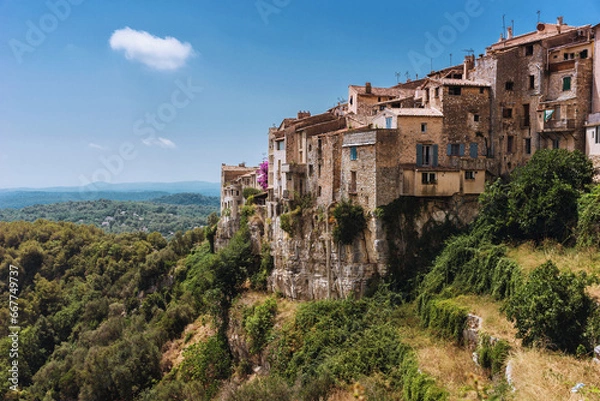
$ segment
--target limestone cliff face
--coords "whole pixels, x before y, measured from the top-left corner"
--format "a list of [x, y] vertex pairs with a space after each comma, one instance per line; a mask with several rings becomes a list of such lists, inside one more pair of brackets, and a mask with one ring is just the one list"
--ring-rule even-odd
[[[396, 210], [392, 207], [384, 207], [387, 216], [376, 216], [371, 212], [367, 217], [367, 229], [350, 245], [342, 245], [335, 242], [331, 235], [333, 221], [319, 211], [311, 209], [304, 210], [298, 218], [299, 222], [292, 237], [281, 228], [281, 217], [274, 218], [268, 230], [271, 249], [275, 266], [269, 280], [269, 289], [293, 299], [308, 300], [332, 298], [345, 298], [349, 296], [362, 296], [373, 278], [387, 276], [391, 257], [396, 260], [419, 258], [419, 252], [427, 252], [422, 247], [430, 238], [443, 237], [443, 232], [436, 233], [436, 230], [461, 227], [473, 221], [478, 211], [476, 196], [457, 196], [450, 198], [427, 199], [423, 198], [403, 198], [404, 203], [409, 205], [410, 214], [407, 210]], [[413, 242], [420, 242], [420, 247], [415, 247]]]
[[[477, 196], [456, 196], [443, 198], [424, 198], [404, 197], [381, 209], [382, 213], [367, 213], [367, 228], [349, 245], [342, 245], [333, 240], [332, 235], [335, 220], [321, 208], [306, 208], [294, 216], [293, 236], [283, 230], [281, 215], [267, 219], [265, 207], [257, 206], [255, 213], [249, 220], [253, 249], [258, 255], [263, 242], [269, 243], [274, 261], [274, 268], [269, 278], [268, 287], [270, 291], [280, 293], [291, 299], [310, 300], [333, 298], [360, 297], [365, 293], [372, 279], [386, 276], [392, 270], [416, 268], [419, 260], [429, 257], [434, 242], [441, 243], [452, 230], [466, 225], [473, 221], [478, 211]], [[239, 227], [239, 221], [221, 220], [215, 241], [217, 249], [224, 246]]]

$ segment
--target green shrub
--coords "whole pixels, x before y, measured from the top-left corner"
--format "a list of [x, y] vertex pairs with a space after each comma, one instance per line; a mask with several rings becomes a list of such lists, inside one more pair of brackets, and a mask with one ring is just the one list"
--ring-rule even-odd
[[223, 400], [227, 401], [269, 400], [288, 401], [297, 400], [296, 389], [288, 385], [281, 377], [274, 375], [270, 375], [266, 377], [262, 377], [252, 381], [244, 383], [242, 386], [228, 392]]
[[333, 236], [335, 240], [347, 245], [352, 243], [356, 237], [358, 237], [366, 227], [366, 220], [363, 208], [359, 205], [355, 205], [350, 202], [343, 201], [334, 208], [333, 213], [337, 224], [333, 231]]
[[249, 339], [249, 349], [252, 354], [256, 354], [262, 351], [262, 350], [269, 340], [272, 328], [274, 323], [277, 310], [277, 304], [275, 298], [269, 298], [262, 304], [258, 304], [248, 308], [243, 311], [243, 316], [242, 323], [245, 331]]
[[207, 341], [193, 344], [184, 351], [184, 359], [180, 366], [178, 371], [180, 378], [184, 381], [196, 381], [200, 383], [205, 393], [205, 399], [211, 399], [217, 392], [221, 381], [228, 378], [231, 372], [231, 360], [225, 339], [218, 335], [210, 337]]
[[504, 340], [492, 340], [490, 336], [486, 334], [480, 334], [480, 341], [476, 352], [480, 366], [490, 371], [492, 376], [502, 372], [503, 369], [510, 350], [510, 345]]
[[280, 214], [280, 226], [289, 236], [293, 236], [300, 224], [300, 218], [302, 214], [302, 210], [300, 206], [297, 206], [293, 211], [286, 213]]
[[251, 187], [247, 187], [242, 190], [242, 195], [247, 201], [251, 196], [253, 197], [263, 192], [259, 189]]
[[463, 339], [463, 331], [466, 327], [466, 323], [468, 315], [468, 310], [451, 299], [438, 299], [434, 298], [430, 299], [423, 297], [420, 300], [418, 312], [423, 326], [431, 329], [439, 335], [445, 338], [453, 340], [458, 344], [461, 344]]
[[600, 247], [600, 186], [595, 186], [591, 193], [583, 195], [579, 200], [578, 213], [579, 214], [577, 228], [577, 245], [581, 247]]
[[271, 254], [270, 244], [267, 242], [263, 242], [261, 249], [261, 256], [260, 267], [258, 271], [250, 277], [251, 288], [255, 290], [266, 291], [267, 287], [268, 279], [274, 267], [274, 262], [273, 258]]
[[540, 344], [574, 353], [578, 345], [582, 343], [585, 329], [591, 306], [591, 300], [585, 292], [587, 281], [585, 276], [568, 273], [560, 273], [557, 267], [551, 262], [547, 262], [533, 270], [526, 282], [518, 288], [515, 294], [508, 300], [507, 309], [507, 314], [510, 319], [515, 322], [519, 337], [523, 339], [523, 345]]

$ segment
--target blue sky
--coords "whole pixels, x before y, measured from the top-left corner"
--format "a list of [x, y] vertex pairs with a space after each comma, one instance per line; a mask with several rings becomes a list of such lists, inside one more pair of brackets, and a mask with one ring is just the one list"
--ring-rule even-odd
[[508, 26], [514, 20], [516, 34], [533, 31], [540, 11], [543, 22], [555, 22], [558, 15], [564, 15], [566, 24], [579, 25], [600, 23], [600, 6], [596, 0], [529, 2], [509, 0], [424, 1], [414, 2], [382, 0], [378, 2], [289, 0], [208, 1], [108, 0], [52, 0], [46, 1], [0, 0], [0, 188], [17, 187], [74, 186], [97, 180], [112, 182], [219, 180], [221, 163], [259, 163], [266, 154], [268, 127], [304, 109], [319, 114], [347, 97], [347, 85], [369, 81], [378, 87], [396, 84], [398, 71], [402, 80], [429, 72], [428, 60], [432, 57], [434, 70], [443, 67], [461, 62], [467, 48], [479, 54], [500, 37], [503, 14]]

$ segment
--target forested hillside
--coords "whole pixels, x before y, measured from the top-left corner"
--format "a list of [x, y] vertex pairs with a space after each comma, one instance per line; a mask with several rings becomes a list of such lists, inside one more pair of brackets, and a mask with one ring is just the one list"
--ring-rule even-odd
[[183, 193], [164, 196], [145, 202], [103, 200], [75, 202], [67, 202], [44, 205], [37, 205], [19, 209], [0, 209], [0, 221], [34, 221], [40, 218], [55, 221], [63, 221], [93, 225], [101, 228], [110, 233], [118, 233], [142, 231], [147, 233], [156, 231], [167, 237], [171, 237], [175, 232], [188, 230], [208, 224], [207, 219], [210, 214], [218, 212], [219, 199], [215, 197], [209, 197], [199, 194]]

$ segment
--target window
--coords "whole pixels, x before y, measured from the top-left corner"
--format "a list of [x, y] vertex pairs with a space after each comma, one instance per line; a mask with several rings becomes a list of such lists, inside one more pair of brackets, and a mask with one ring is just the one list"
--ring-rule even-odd
[[586, 49], [582, 51], [581, 51], [579, 55], [580, 58], [583, 59], [587, 59], [588, 57], [588, 50]]
[[478, 144], [476, 143], [472, 143], [470, 144], [469, 153], [470, 157], [476, 159], [474, 158], [478, 158], [478, 153], [479, 155], [478, 148]]
[[571, 77], [569, 76], [563, 78], [563, 91], [567, 91], [571, 90]]
[[386, 117], [385, 119], [386, 129], [391, 129], [392, 127], [392, 117]]
[[427, 123], [421, 123], [421, 133], [423, 133], [427, 132]]
[[505, 90], [510, 91], [514, 90], [514, 82], [510, 81], [509, 81], [505, 83]]
[[353, 105], [353, 96], [351, 96], [349, 102], [350, 105]]
[[436, 98], [439, 97], [439, 87], [436, 87], [434, 90], [435, 96]]
[[465, 180], [475, 180], [475, 172], [473, 171], [465, 171], [464, 178], [465, 176]]
[[479, 92], [480, 94], [484, 94], [485, 90], [485, 89], [484, 87], [480, 87], [479, 90]]
[[318, 188], [318, 192], [317, 196], [320, 197], [322, 196], [322, 188], [320, 185]]
[[350, 160], [357, 160], [357, 149], [354, 145], [353, 147], [350, 147]]
[[438, 163], [438, 145], [427, 145], [417, 144], [416, 148], [417, 152], [417, 166], [432, 166], [436, 167]]
[[512, 118], [512, 108], [503, 108], [503, 118]]
[[322, 177], [321, 176], [321, 172], [322, 166], [321, 164], [318, 164], [317, 173], [318, 178]]
[[509, 154], [513, 153], [514, 149], [514, 137], [512, 136], [508, 136], [507, 139], [507, 153]]
[[525, 48], [525, 56], [529, 56], [533, 55], [534, 50], [534, 46], [532, 45], [527, 45]]
[[437, 183], [437, 174], [435, 173], [422, 173], [422, 184], [425, 185], [432, 185]]
[[284, 140], [280, 140], [282, 141], [277, 141], [276, 144], [276, 150], [284, 150], [285, 148], [284, 144]]
[[479, 122], [480, 120], [480, 115], [476, 114], [474, 114], [474, 122]]
[[596, 127], [595, 130], [594, 134], [595, 136], [595, 142], [596, 144], [600, 144], [600, 127]]
[[535, 76], [533, 75], [529, 75], [529, 89], [533, 90], [534, 88], [535, 90]]
[[531, 155], [531, 138], [525, 138], [525, 153], [529, 155], [530, 153]]
[[552, 140], [552, 149], [559, 149], [560, 147], [560, 142], [558, 138]]
[[448, 90], [449, 95], [460, 96], [461, 94], [461, 90], [462, 88], [458, 86], [450, 86]]
[[309, 167], [308, 173], [310, 177], [311, 176], [312, 176], [314, 172], [314, 169], [312, 164], [309, 164], [308, 168]]
[[461, 148], [461, 144], [449, 144], [448, 147], [447, 155], [450, 156], [459, 156], [461, 152], [460, 153]]
[[351, 171], [351, 177], [349, 187], [349, 193], [356, 193], [356, 189], [357, 175], [356, 171]]
[[524, 104], [523, 107], [523, 126], [525, 127], [529, 127], [530, 125], [530, 105], [528, 104]]

